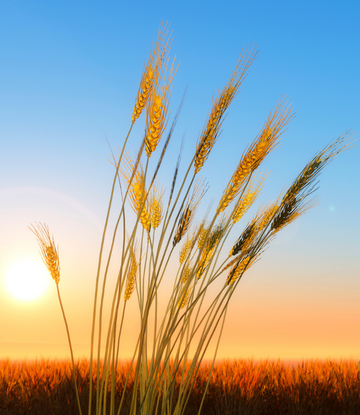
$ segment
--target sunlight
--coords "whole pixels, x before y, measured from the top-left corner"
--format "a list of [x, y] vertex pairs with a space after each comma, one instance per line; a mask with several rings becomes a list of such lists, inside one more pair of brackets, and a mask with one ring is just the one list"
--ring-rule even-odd
[[30, 258], [21, 258], [12, 263], [7, 270], [5, 274], [5, 282], [8, 292], [14, 297], [23, 301], [28, 301], [36, 299], [43, 295], [49, 283], [49, 277], [48, 272], [45, 266], [41, 261]]

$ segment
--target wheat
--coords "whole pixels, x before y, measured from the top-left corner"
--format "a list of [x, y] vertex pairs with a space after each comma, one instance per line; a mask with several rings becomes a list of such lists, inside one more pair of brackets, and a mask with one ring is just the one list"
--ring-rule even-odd
[[312, 193], [315, 189], [310, 187], [325, 166], [340, 153], [348, 149], [351, 143], [352, 133], [349, 131], [344, 134], [335, 140], [318, 153], [314, 157], [304, 168], [290, 187], [283, 198], [283, 202], [291, 200], [294, 197], [303, 193], [302, 198], [306, 194]]
[[163, 209], [162, 200], [164, 192], [164, 190], [163, 189], [159, 190], [155, 184], [152, 188], [150, 204], [151, 225], [153, 229], [157, 229], [161, 222], [163, 215]]
[[260, 192], [264, 182], [266, 178], [266, 175], [256, 184], [258, 185], [254, 186], [254, 178], [250, 179], [250, 180], [245, 192], [241, 196], [235, 205], [232, 214], [232, 222], [237, 223], [249, 209], [254, 202], [257, 198]]
[[192, 247], [193, 243], [193, 239], [191, 238], [192, 239], [187, 239], [187, 240], [183, 245], [179, 255], [179, 260], [180, 264], [183, 264], [185, 261]]
[[[129, 186], [129, 191], [130, 201], [134, 211], [136, 214], [140, 215], [140, 221], [145, 230], [149, 231], [151, 223], [151, 215], [149, 209], [149, 205], [145, 197], [146, 193], [145, 182], [145, 178], [144, 171], [140, 163], [136, 171], [129, 155], [125, 155], [125, 164], [127, 169], [123, 168], [120, 168], [120, 172]], [[132, 175], [135, 172], [132, 182], [131, 179]]]
[[226, 219], [220, 220], [218, 225], [214, 227], [206, 241], [200, 258], [198, 268], [196, 273], [197, 279], [201, 278], [210, 262], [215, 251], [221, 239], [224, 235], [226, 230]]
[[135, 253], [132, 247], [131, 248], [130, 257], [131, 255], [130, 265], [127, 278], [127, 282], [124, 297], [124, 301], [128, 301], [135, 288], [136, 278], [138, 268], [138, 264], [137, 262]]
[[[163, 213], [163, 198], [165, 191], [157, 186], [157, 179], [179, 112], [175, 116], [161, 153], [155, 162], [151, 157], [158, 145], [168, 123], [170, 93], [175, 72], [173, 64], [169, 65], [169, 42], [165, 33], [160, 29], [156, 43], [145, 66], [132, 116], [132, 122], [118, 158], [114, 159], [115, 171], [100, 249], [95, 288], [90, 355], [90, 376], [88, 414], [119, 414], [125, 412], [133, 414], [171, 414], [184, 415], [200, 364], [215, 333], [221, 337], [229, 302], [243, 274], [254, 264], [277, 233], [316, 204], [308, 198], [314, 191], [314, 180], [325, 165], [349, 146], [347, 134], [334, 141], [311, 160], [285, 193], [274, 202], [260, 207], [237, 239], [233, 238], [234, 229], [257, 199], [265, 179], [255, 182], [255, 172], [268, 154], [276, 148], [284, 128], [293, 116], [290, 109], [284, 106], [282, 99], [269, 115], [262, 130], [252, 143], [243, 153], [209, 220], [212, 204], [196, 225], [197, 209], [208, 187], [197, 176], [207, 159], [218, 137], [228, 108], [257, 53], [242, 54], [230, 78], [213, 102], [211, 110], [176, 195], [175, 186], [180, 169], [181, 146], [166, 208]], [[133, 356], [122, 391], [119, 407], [114, 407], [117, 402], [116, 371], [124, 318], [129, 309], [126, 305], [135, 290], [139, 311], [140, 328]], [[58, 254], [46, 224], [30, 228], [37, 237], [45, 264], [56, 284], [68, 334], [71, 354], [73, 359], [70, 337], [59, 293], [60, 270]], [[125, 150], [133, 125], [146, 107], [145, 134], [134, 164]], [[112, 300], [105, 347], [102, 343], [106, 282], [115, 262], [118, 269]], [[174, 255], [179, 255], [179, 261], [166, 307], [160, 307], [163, 277], [169, 272]], [[122, 176], [120, 183], [121, 206], [113, 232], [109, 236], [107, 226], [109, 222], [118, 175]], [[104, 363], [102, 374], [98, 363], [96, 377], [96, 398], [92, 399], [93, 381], [93, 355], [95, 330], [98, 334], [97, 350], [99, 363], [104, 348]], [[126, 239], [132, 221], [124, 217], [128, 203], [135, 212], [137, 219]], [[220, 290], [212, 290], [214, 280], [219, 277], [223, 278]], [[114, 251], [115, 242], [122, 232], [121, 250]], [[212, 373], [212, 367], [202, 394], [204, 400]], [[104, 265], [104, 246], [111, 247]], [[97, 303], [100, 280], [102, 284], [101, 301]], [[124, 402], [125, 394], [131, 388], [130, 400]], [[229, 242], [232, 247], [228, 256], [224, 252]], [[138, 256], [137, 239], [140, 233], [141, 239]], [[145, 170], [141, 165], [142, 158], [146, 159]], [[187, 364], [192, 348], [195, 353]], [[75, 387], [78, 399], [78, 390], [74, 371]], [[235, 207], [224, 212], [232, 202]], [[146, 232], [138, 226], [139, 220]], [[201, 414], [202, 402], [197, 412]], [[181, 248], [176, 246], [183, 240]], [[213, 362], [216, 358], [217, 344]]]
[[226, 285], [230, 285], [232, 284], [241, 276], [245, 269], [248, 265], [250, 261], [250, 257], [245, 257], [239, 264], [239, 262], [233, 267], [228, 276], [226, 281]]
[[188, 264], [186, 264], [182, 271], [180, 281], [181, 283], [185, 284], [189, 277], [192, 271], [192, 267]]
[[203, 247], [208, 230], [205, 225], [205, 223], [202, 223], [200, 226], [198, 239], [197, 240], [197, 246], [199, 250]]
[[254, 238], [255, 235], [257, 230], [256, 224], [256, 220], [254, 218], [246, 227], [245, 229], [232, 248], [229, 254], [229, 256], [233, 256], [238, 254], [241, 250], [242, 251], [246, 250], [249, 245]]
[[202, 132], [197, 145], [196, 154], [194, 165], [195, 173], [198, 173], [201, 169], [209, 155], [218, 137], [224, 114], [235, 96], [236, 95], [248, 69], [256, 57], [257, 52], [253, 51], [250, 53], [241, 55], [234, 71], [230, 79], [214, 102], [208, 119]]
[[158, 37], [157, 38], [154, 49], [150, 53], [148, 61], [145, 67], [142, 75], [138, 92], [132, 116], [132, 122], [134, 123], [139, 116], [140, 116], [148, 101], [150, 96], [150, 93], [154, 83], [158, 77], [162, 62], [162, 58], [166, 52], [170, 41], [166, 41], [167, 32], [165, 32], [165, 27], [159, 29]]
[[77, 402], [78, 408], [81, 415], [82, 414], [77, 384], [75, 371], [75, 367], [70, 335], [64, 309], [62, 304], [59, 287], [60, 277], [60, 271], [59, 258], [57, 250], [55, 246], [54, 237], [51, 238], [48, 226], [46, 224], [36, 223], [36, 226], [32, 225], [28, 228], [36, 235], [41, 251], [41, 254], [45, 264], [51, 276], [55, 281], [60, 305], [62, 312], [66, 329], [69, 345], [71, 356], [73, 372]]
[[191, 289], [187, 289], [186, 286], [184, 286], [182, 291], [181, 292], [180, 299], [178, 304], [180, 309], [184, 308], [187, 304], [189, 300], [190, 297]]
[[163, 57], [161, 60], [162, 64], [159, 68], [159, 72], [155, 78], [152, 90], [151, 91], [147, 109], [147, 113], [145, 133], [145, 150], [148, 157], [154, 152], [167, 125], [168, 106], [171, 90], [170, 86], [178, 67], [174, 71], [174, 61], [169, 71], [167, 71], [168, 59]]
[[265, 124], [261, 132], [243, 155], [224, 192], [222, 197], [219, 202], [218, 208], [218, 212], [223, 212], [239, 193], [243, 184], [248, 176], [257, 169], [260, 164], [269, 153], [275, 148], [282, 133], [282, 128], [292, 119], [291, 109], [282, 107], [283, 102], [281, 100], [273, 112], [271, 111]]
[[50, 238], [49, 227], [45, 224], [37, 223], [36, 226], [32, 225], [33, 226], [28, 228], [34, 233], [38, 240], [43, 260], [51, 276], [54, 280], [57, 285], [60, 281], [60, 269], [59, 258], [56, 246], [55, 245], [54, 238]]
[[190, 198], [186, 203], [180, 217], [176, 231], [173, 241], [173, 246], [178, 244], [189, 228], [194, 218], [196, 210], [200, 201], [203, 196], [205, 191], [203, 188], [203, 183], [199, 181], [195, 185], [192, 194]]

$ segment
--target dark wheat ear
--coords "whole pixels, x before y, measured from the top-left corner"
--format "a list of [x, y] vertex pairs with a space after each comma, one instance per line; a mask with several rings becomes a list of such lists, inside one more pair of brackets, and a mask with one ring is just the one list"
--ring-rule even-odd
[[183, 138], [182, 142], [178, 157], [176, 165], [172, 182], [170, 194], [168, 203], [168, 207], [170, 206], [173, 195], [177, 177], [181, 159], [183, 148], [184, 143], [184, 139]]
[[173, 241], [173, 246], [179, 243], [182, 238], [188, 230], [193, 222], [196, 210], [201, 200], [205, 193], [206, 193], [207, 189], [204, 189], [204, 185], [203, 181], [197, 181], [194, 186], [192, 194], [188, 201], [187, 201], [181, 214], [175, 234]]
[[276, 233], [280, 230], [303, 214], [309, 209], [317, 205], [318, 203], [317, 199], [306, 200], [308, 197], [317, 190], [315, 181], [324, 167], [340, 153], [350, 148], [349, 146], [356, 140], [350, 141], [353, 137], [353, 133], [348, 131], [325, 147], [325, 148], [315, 155], [313, 159], [307, 164], [284, 195], [272, 220], [271, 227], [272, 232]]
[[357, 140], [350, 141], [353, 137], [355, 133], [348, 131], [332, 142], [319, 152], [314, 157], [304, 168], [290, 187], [283, 198], [283, 202], [288, 201], [298, 195], [305, 193], [307, 195], [315, 191], [314, 186], [310, 188], [314, 181], [321, 172], [323, 168], [339, 154], [344, 151], [353, 147], [354, 146], [348, 147]]

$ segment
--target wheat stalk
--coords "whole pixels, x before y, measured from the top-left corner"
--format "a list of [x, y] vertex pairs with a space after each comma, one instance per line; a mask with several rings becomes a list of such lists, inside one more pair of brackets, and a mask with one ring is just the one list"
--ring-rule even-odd
[[54, 237], [51, 238], [48, 225], [39, 223], [36, 223], [28, 228], [36, 235], [40, 248], [42, 257], [47, 268], [56, 285], [58, 297], [64, 320], [70, 349], [75, 387], [78, 408], [81, 415], [82, 414], [76, 378], [75, 367], [70, 335], [68, 326], [64, 310], [62, 303], [59, 289], [60, 275], [60, 269], [59, 258], [56, 246], [55, 247]]

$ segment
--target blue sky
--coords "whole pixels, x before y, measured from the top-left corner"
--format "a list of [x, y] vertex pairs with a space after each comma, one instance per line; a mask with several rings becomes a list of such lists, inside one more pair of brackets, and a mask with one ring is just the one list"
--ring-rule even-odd
[[[203, 209], [220, 195], [246, 147], [260, 131], [267, 116], [282, 96], [287, 96], [296, 116], [282, 137], [281, 146], [268, 156], [261, 170], [272, 170], [259, 202], [274, 200], [291, 182], [317, 151], [349, 129], [360, 132], [360, 30], [359, 26], [360, 6], [357, 1], [297, 1], [293, 2], [277, 1], [178, 2], [52, 1], [3, 1], [0, 7], [0, 225], [0, 274], [17, 255], [37, 254], [37, 246], [26, 226], [35, 221], [46, 221], [59, 242], [64, 268], [72, 278], [72, 286], [64, 281], [64, 300], [71, 304], [73, 292], [82, 289], [87, 273], [93, 272], [113, 174], [107, 140], [114, 149], [121, 145], [131, 123], [131, 115], [142, 71], [161, 22], [169, 21], [173, 36], [171, 54], [180, 65], [172, 87], [170, 124], [187, 85], [185, 102], [161, 174], [168, 188], [182, 139], [185, 134], [184, 162], [181, 168], [185, 169], [187, 156], [191, 157], [211, 106], [212, 96], [223, 87], [234, 68], [243, 47], [257, 47], [259, 53], [228, 112], [221, 135], [202, 172], [211, 185]], [[262, 304], [257, 320], [248, 323], [255, 343], [243, 344], [242, 336], [230, 335], [237, 323], [230, 319], [222, 355], [233, 357], [236, 349], [259, 358], [268, 353], [258, 345], [269, 342], [269, 356], [299, 357], [301, 353], [296, 348], [296, 332], [288, 328], [296, 325], [304, 342], [304, 356], [323, 356], [322, 347], [334, 338], [344, 338], [329, 353], [335, 357], [355, 355], [360, 342], [359, 332], [356, 328], [360, 315], [359, 208], [359, 146], [340, 155], [320, 175], [319, 204], [280, 235], [239, 288], [245, 290], [236, 299], [249, 312], [258, 302]], [[19, 307], [29, 315], [40, 316], [52, 296], [32, 306], [11, 302], [3, 291], [0, 303], [0, 312], [16, 314], [16, 321], [1, 332], [0, 343], [27, 343], [26, 331]], [[134, 128], [129, 148], [133, 152], [138, 148], [143, 132], [143, 118]], [[270, 324], [279, 335], [279, 343], [260, 336]], [[75, 332], [82, 333], [74, 310], [71, 315]], [[92, 281], [85, 290], [92, 302]], [[78, 335], [78, 344], [87, 343], [87, 336]], [[13, 334], [12, 327], [24, 332], [24, 337]], [[246, 324], [238, 330], [250, 337]], [[326, 317], [334, 308], [338, 313], [332, 318]], [[324, 327], [323, 335], [317, 338], [319, 327]], [[84, 271], [79, 264], [82, 260], [87, 263]], [[345, 331], [340, 314], [347, 322]], [[60, 313], [56, 303], [53, 313]], [[310, 326], [316, 320], [319, 326]]]

